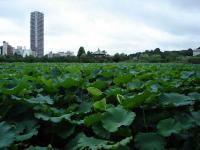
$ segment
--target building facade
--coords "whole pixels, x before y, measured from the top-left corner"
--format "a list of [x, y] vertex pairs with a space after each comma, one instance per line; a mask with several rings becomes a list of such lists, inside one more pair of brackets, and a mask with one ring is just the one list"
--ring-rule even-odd
[[62, 52], [53, 53], [52, 51], [50, 52], [46, 55], [48, 58], [59, 57], [70, 57], [74, 56], [74, 52], [70, 51]]
[[3, 42], [3, 46], [1, 46], [0, 50], [0, 54], [6, 56], [4, 55], [9, 56], [13, 55], [13, 49], [14, 49], [11, 45], [10, 46], [8, 42], [4, 41]]
[[25, 48], [27, 47], [17, 46], [16, 50], [15, 48], [13, 52], [15, 54], [13, 55], [23, 56], [21, 57], [33, 56], [32, 50], [28, 49]]
[[0, 55], [4, 54], [3, 53], [3, 46], [0, 46]]
[[23, 57], [29, 56], [33, 56], [33, 51], [30, 49], [26, 49], [26, 47], [18, 46], [17, 47], [17, 48], [12, 47], [8, 42], [4, 41], [3, 40], [3, 44], [4, 45], [0, 46], [0, 55], [7, 56], [13, 56], [15, 55]]
[[42, 57], [44, 54], [44, 14], [40, 12], [36, 11], [35, 12], [31, 12], [30, 25], [30, 40], [31, 46], [30, 44], [31, 49], [33, 52], [33, 54], [37, 57]]
[[96, 57], [102, 57], [106, 56], [107, 52], [105, 50], [101, 51], [98, 47], [98, 50], [94, 52], [93, 52], [90, 54]]

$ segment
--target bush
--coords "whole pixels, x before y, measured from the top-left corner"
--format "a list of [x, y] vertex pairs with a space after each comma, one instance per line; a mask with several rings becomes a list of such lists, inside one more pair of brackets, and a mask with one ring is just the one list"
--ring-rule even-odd
[[188, 59], [188, 62], [194, 64], [200, 64], [200, 56], [196, 56], [198, 57], [192, 57]]

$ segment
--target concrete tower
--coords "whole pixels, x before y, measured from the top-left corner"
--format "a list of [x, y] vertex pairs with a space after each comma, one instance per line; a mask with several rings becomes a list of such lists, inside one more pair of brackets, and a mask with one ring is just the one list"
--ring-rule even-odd
[[40, 12], [36, 11], [32, 12], [31, 11], [30, 26], [30, 40], [31, 46], [30, 46], [34, 56], [38, 57], [42, 57], [44, 54], [44, 14]]

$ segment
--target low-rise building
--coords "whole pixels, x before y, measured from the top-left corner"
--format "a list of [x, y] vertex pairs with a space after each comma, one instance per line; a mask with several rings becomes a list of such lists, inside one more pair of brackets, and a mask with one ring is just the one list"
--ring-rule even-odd
[[102, 57], [107, 55], [107, 52], [104, 50], [101, 51], [99, 48], [97, 51], [91, 53], [93, 56], [98, 57]]
[[59, 53], [55, 53], [54, 56], [57, 57], [65, 57], [65, 53], [63, 52], [57, 52]]
[[63, 57], [74, 56], [74, 52], [71, 51], [63, 52], [52, 53], [52, 51], [48, 53], [47, 56], [48, 58], [57, 57]]
[[26, 49], [23, 51], [23, 55], [21, 56], [25, 57], [29, 56], [33, 56], [33, 53], [31, 49]]
[[193, 50], [193, 56], [195, 56], [200, 55], [200, 47], [195, 50]]
[[10, 55], [8, 56], [13, 55], [13, 49], [14, 49], [11, 45], [10, 46], [8, 42], [4, 41], [3, 42], [3, 47], [2, 45], [1, 55]]
[[13, 52], [16, 56], [17, 55], [24, 57], [29, 56], [33, 56], [32, 50], [28, 49], [25, 48], [27, 47], [17, 46], [16, 50], [15, 48]]
[[74, 52], [70, 51], [66, 51], [68, 52], [65, 52], [66, 56], [74, 56]]
[[9, 44], [8, 42], [4, 41], [3, 42], [3, 46], [0, 46], [0, 55], [7, 56], [17, 55], [20, 56], [24, 57], [29, 56], [34, 56], [33, 51], [29, 50], [31, 49], [26, 49], [26, 47], [18, 46], [16, 47], [18, 48], [15, 48], [10, 45]]
[[52, 51], [48, 53], [47, 56], [48, 58], [52, 58], [53, 56], [53, 55]]
[[14, 55], [23, 56], [23, 50], [22, 46], [17, 46], [17, 48], [13, 50]]

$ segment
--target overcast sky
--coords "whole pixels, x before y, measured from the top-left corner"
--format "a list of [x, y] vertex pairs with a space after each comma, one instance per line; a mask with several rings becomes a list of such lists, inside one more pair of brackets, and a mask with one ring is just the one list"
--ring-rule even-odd
[[71, 50], [76, 54], [80, 46], [84, 46], [85, 50], [94, 51], [98, 48], [102, 50], [106, 50], [109, 54], [120, 53], [124, 52], [129, 54], [148, 49], [154, 49], [158, 47], [162, 50], [175, 50], [192, 48], [196, 48], [200, 46], [200, 0], [0, 0], [0, 42], [7, 41], [13, 46], [21, 45], [30, 48], [30, 11], [42, 11], [45, 15], [45, 33], [44, 37], [45, 41], [45, 53], [52, 51], [54, 52]]

